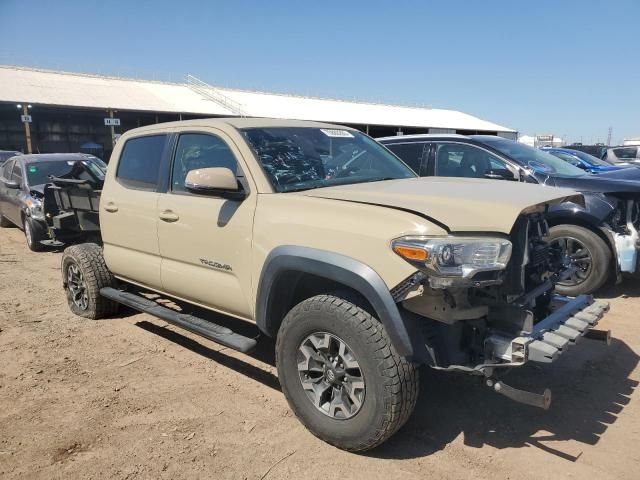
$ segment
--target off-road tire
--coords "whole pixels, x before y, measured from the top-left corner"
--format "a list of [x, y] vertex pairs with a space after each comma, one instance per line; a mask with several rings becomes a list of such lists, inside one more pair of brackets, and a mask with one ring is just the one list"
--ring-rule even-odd
[[7, 228], [13, 226], [12, 222], [10, 221], [0, 212], [0, 228]]
[[571, 238], [575, 239], [581, 243], [589, 250], [592, 260], [591, 272], [584, 281], [576, 285], [566, 285], [556, 284], [556, 291], [563, 295], [574, 296], [593, 293], [603, 286], [611, 276], [612, 270], [612, 254], [610, 248], [603, 239], [594, 232], [586, 228], [575, 225], [559, 225], [550, 228], [549, 240], [551, 241], [563, 238]]
[[[85, 243], [68, 247], [63, 251], [62, 264], [63, 285], [65, 289], [69, 307], [74, 314], [91, 319], [98, 319], [114, 315], [118, 310], [119, 304], [100, 295], [100, 289], [106, 287], [113, 287], [115, 283], [114, 277], [109, 271], [104, 260], [102, 248], [96, 244], [90, 243]], [[69, 269], [76, 265], [82, 276], [86, 290], [86, 309], [74, 302], [74, 295], [69, 284]]]
[[[318, 438], [341, 449], [352, 451], [365, 451], [378, 446], [396, 432], [408, 419], [414, 410], [418, 394], [419, 376], [415, 366], [397, 353], [384, 327], [379, 320], [355, 304], [336, 295], [318, 295], [301, 302], [286, 315], [278, 332], [276, 344], [276, 365], [283, 392], [291, 408], [304, 425]], [[298, 350], [302, 342], [310, 335], [319, 332], [326, 332], [345, 341], [356, 357], [365, 380], [365, 393], [362, 405], [355, 415], [346, 419], [336, 419], [320, 411], [309, 399], [302, 386], [296, 359]]]
[[36, 221], [29, 217], [25, 217], [23, 221], [23, 229], [28, 248], [34, 252], [40, 252], [46, 247], [40, 242], [46, 238], [46, 231], [40, 222]]

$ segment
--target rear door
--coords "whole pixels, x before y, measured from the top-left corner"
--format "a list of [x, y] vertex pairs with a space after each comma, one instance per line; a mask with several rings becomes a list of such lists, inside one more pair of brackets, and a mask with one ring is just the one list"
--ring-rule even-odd
[[7, 189], [6, 202], [3, 208], [3, 214], [12, 221], [15, 225], [22, 226], [21, 209], [21, 200], [24, 195], [25, 183], [22, 166], [22, 162], [15, 160], [11, 172], [10, 180], [18, 184], [20, 188], [14, 189]]
[[158, 187], [161, 166], [169, 150], [169, 135], [162, 133], [129, 138], [122, 144], [117, 144], [113, 157], [118, 159], [116, 165], [111, 165], [107, 172], [107, 177], [100, 201], [100, 220], [105, 259], [111, 271], [118, 277], [155, 289], [161, 289], [160, 263], [157, 222]]
[[[256, 191], [244, 174], [247, 170], [240, 153], [233, 141], [221, 131], [214, 129], [178, 133], [172, 164], [169, 184], [166, 193], [160, 194], [157, 211], [158, 219], [158, 235], [162, 260], [162, 289], [167, 293], [237, 317], [249, 319], [253, 317], [250, 295], [251, 289], [251, 254], [253, 221], [257, 198]], [[238, 180], [249, 193], [245, 200], [233, 200], [211, 195], [194, 194], [187, 191], [184, 185], [186, 175], [191, 170], [212, 167], [226, 167], [234, 172]]]

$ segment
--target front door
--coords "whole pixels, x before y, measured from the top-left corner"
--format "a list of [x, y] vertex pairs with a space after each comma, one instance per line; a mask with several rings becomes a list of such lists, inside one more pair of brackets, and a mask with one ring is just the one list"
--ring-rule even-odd
[[107, 173], [108, 179], [102, 192], [100, 203], [100, 220], [105, 259], [111, 271], [118, 277], [155, 289], [161, 290], [160, 269], [161, 261], [158, 242], [157, 214], [159, 174], [163, 157], [166, 153], [169, 135], [164, 134], [128, 138], [122, 146], [116, 144], [116, 149], [120, 148], [120, 153], [115, 152], [113, 158], [119, 158], [117, 164], [110, 167]]
[[[251, 291], [251, 253], [253, 220], [257, 198], [255, 188], [251, 189], [243, 175], [243, 169], [238, 160], [241, 156], [232, 141], [221, 132], [212, 130], [211, 132], [187, 132], [179, 134], [171, 169], [171, 177], [167, 192], [160, 194], [158, 202], [158, 235], [162, 262], [161, 271], [163, 290], [167, 293], [219, 311], [243, 318], [252, 318]], [[248, 197], [241, 201], [190, 193], [184, 186], [187, 173], [191, 170], [209, 167], [225, 167], [231, 169], [250, 191]]]

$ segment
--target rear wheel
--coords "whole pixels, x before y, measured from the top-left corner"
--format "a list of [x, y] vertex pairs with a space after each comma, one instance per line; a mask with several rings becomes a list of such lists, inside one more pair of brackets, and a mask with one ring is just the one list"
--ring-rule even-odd
[[65, 289], [69, 307], [75, 314], [86, 318], [97, 319], [112, 315], [117, 312], [119, 304], [100, 295], [101, 288], [114, 286], [114, 280], [105, 263], [102, 253], [102, 249], [96, 244], [85, 243], [66, 248], [63, 254], [62, 263], [63, 285]]
[[351, 451], [364, 451], [379, 445], [396, 432], [408, 419], [416, 404], [418, 389], [418, 372], [414, 366], [396, 352], [382, 324], [370, 314], [353, 303], [334, 295], [319, 295], [301, 302], [287, 314], [278, 333], [276, 348], [276, 364], [283, 391], [292, 409], [305, 426], [317, 437], [339, 448]]
[[583, 294], [591, 294], [604, 285], [608, 279], [611, 272], [611, 263], [612, 257], [610, 249], [603, 239], [591, 230], [575, 225], [560, 225], [550, 228], [550, 242], [559, 246], [575, 268], [575, 272], [571, 277], [556, 285], [556, 289], [560, 294], [572, 296]]

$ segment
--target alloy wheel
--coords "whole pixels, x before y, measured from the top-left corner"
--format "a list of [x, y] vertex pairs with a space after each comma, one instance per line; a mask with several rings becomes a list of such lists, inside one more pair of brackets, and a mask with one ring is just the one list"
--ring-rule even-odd
[[593, 267], [593, 258], [589, 249], [580, 241], [572, 237], [559, 237], [552, 242], [560, 247], [563, 255], [575, 269], [571, 276], [558, 284], [562, 285], [573, 286], [583, 283], [591, 274]]
[[67, 269], [67, 287], [71, 295], [73, 303], [82, 310], [87, 310], [89, 301], [88, 297], [87, 286], [81, 271], [77, 264], [71, 263]]
[[310, 335], [303, 340], [298, 349], [297, 357], [299, 378], [306, 395], [316, 408], [326, 415], [338, 420], [351, 418], [359, 412], [363, 404], [365, 395], [365, 380], [359, 364], [353, 352], [345, 342], [334, 334], [319, 332]]

